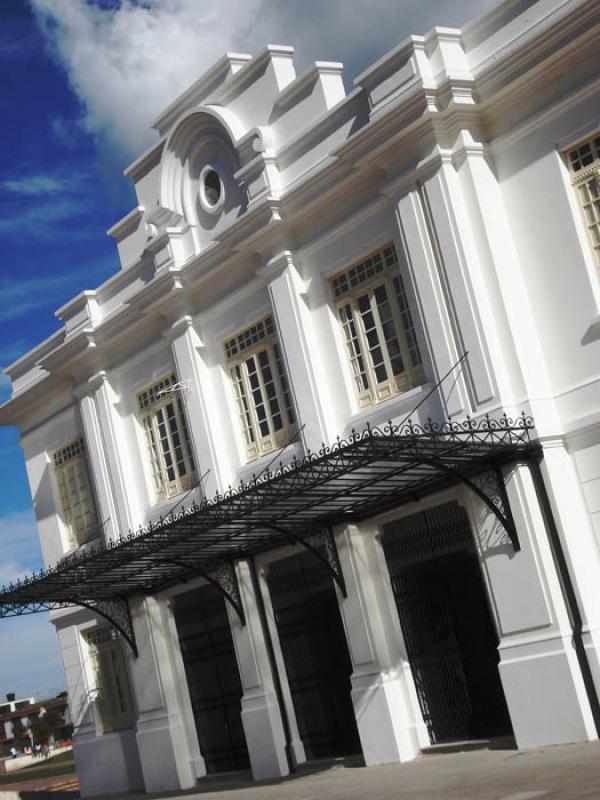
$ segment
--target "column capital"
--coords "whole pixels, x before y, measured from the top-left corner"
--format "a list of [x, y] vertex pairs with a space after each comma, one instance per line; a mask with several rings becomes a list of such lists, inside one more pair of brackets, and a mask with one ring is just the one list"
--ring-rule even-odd
[[87, 385], [90, 391], [95, 391], [102, 387], [108, 380], [108, 374], [106, 370], [100, 370], [89, 377], [87, 381]]
[[278, 276], [289, 267], [295, 267], [295, 254], [292, 250], [286, 249], [281, 251], [270, 259], [266, 264], [257, 270], [257, 274], [264, 278], [266, 281], [270, 281]]

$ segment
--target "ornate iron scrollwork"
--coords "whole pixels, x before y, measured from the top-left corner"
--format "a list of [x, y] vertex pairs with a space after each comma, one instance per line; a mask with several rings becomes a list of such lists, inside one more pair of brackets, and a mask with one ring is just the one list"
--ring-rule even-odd
[[330, 526], [325, 525], [314, 531], [309, 531], [306, 535], [302, 535], [290, 529], [270, 523], [267, 527], [285, 536], [293, 544], [299, 544], [312, 553], [324, 563], [330, 571], [344, 598], [347, 598], [347, 590], [333, 532]]
[[347, 598], [347, 590], [333, 531], [330, 526], [326, 526], [317, 532], [312, 534], [304, 540], [305, 546], [310, 545], [313, 550], [321, 553], [335, 580], [339, 587], [343, 597]]
[[494, 464], [488, 469], [483, 471], [468, 479], [464, 478], [464, 482], [480, 497], [502, 525], [515, 551], [519, 551], [521, 549], [517, 531], [509, 501], [502, 470], [498, 465]]
[[116, 597], [108, 600], [97, 601], [88, 605], [78, 601], [77, 605], [83, 605], [98, 613], [114, 626], [125, 639], [128, 643], [135, 657], [137, 658], [138, 652], [128, 599]]
[[241, 599], [237, 577], [233, 564], [229, 562], [223, 562], [215, 571], [205, 574], [206, 579], [219, 588], [227, 600], [236, 612], [242, 625], [246, 625], [245, 615]]

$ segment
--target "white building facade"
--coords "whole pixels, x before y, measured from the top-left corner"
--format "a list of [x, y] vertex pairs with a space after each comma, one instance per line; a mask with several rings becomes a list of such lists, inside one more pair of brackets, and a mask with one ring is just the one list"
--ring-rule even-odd
[[[433, 743], [511, 735], [519, 748], [598, 738], [600, 675], [600, 85], [598, 74], [600, 10], [592, 0], [506, 2], [461, 30], [441, 28], [403, 42], [344, 88], [340, 63], [319, 62], [297, 76], [292, 47], [269, 46], [256, 57], [228, 53], [155, 120], [159, 140], [125, 171], [134, 184], [139, 204], [108, 232], [116, 240], [122, 268], [113, 278], [57, 310], [62, 329], [10, 367], [14, 396], [0, 409], [0, 422], [19, 426], [50, 589], [43, 597], [60, 640], [74, 725], [74, 744], [82, 794], [186, 789], [207, 773], [250, 767], [256, 779], [285, 775], [306, 760], [361, 752], [367, 765], [408, 761]], [[338, 444], [370, 426], [393, 432], [410, 415], [418, 434], [414, 457], [385, 472], [385, 490], [373, 495], [385, 457], [366, 475], [349, 459], [352, 492], [340, 481], [305, 511], [299, 488], [293, 515], [268, 516], [273, 546], [251, 544], [257, 517], [244, 498], [283, 504], [282, 479], [311, 474], [310, 452], [325, 474]], [[495, 470], [496, 488], [489, 494], [473, 460], [461, 471], [427, 448], [467, 425], [490, 432], [502, 417], [533, 419], [526, 446]], [[131, 590], [126, 572], [141, 541], [153, 542], [143, 557], [153, 592]], [[240, 497], [247, 505], [220, 539], [211, 539], [217, 513]], [[366, 502], [360, 514], [327, 511], [343, 493]], [[303, 537], [291, 523], [309, 513], [327, 534]], [[113, 609], [90, 601], [95, 586], [114, 591]], [[0, 594], [0, 609], [24, 601], [23, 587]], [[64, 602], [69, 582], [84, 580], [88, 593]], [[195, 545], [176, 552], [173, 536]]]

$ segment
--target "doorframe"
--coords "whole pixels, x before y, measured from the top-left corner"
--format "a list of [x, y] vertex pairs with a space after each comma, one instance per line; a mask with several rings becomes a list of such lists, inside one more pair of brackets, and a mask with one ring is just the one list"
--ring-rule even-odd
[[181, 649], [180, 639], [175, 620], [174, 608], [175, 600], [179, 596], [211, 584], [207, 580], [201, 577], [195, 577], [185, 583], [181, 583], [163, 590], [155, 595], [156, 599], [164, 603], [167, 633], [170, 639], [175, 645], [172, 650], [173, 666], [177, 680], [176, 692], [178, 700], [178, 710], [182, 718], [186, 734], [190, 743], [193, 766], [197, 778], [201, 778], [207, 775], [206, 763], [200, 746], [186, 672]]
[[[388, 522], [397, 521], [449, 502], [456, 502], [465, 512], [474, 544], [489, 610], [497, 639], [501, 642], [502, 637], [491, 584], [485, 561], [481, 556], [480, 531], [476, 515], [476, 500], [463, 485], [458, 485], [426, 497], [414, 503], [407, 504], [369, 519], [368, 524], [377, 528], [375, 536], [377, 560], [384, 579], [384, 597], [394, 623], [394, 628], [403, 658], [402, 669], [405, 674], [410, 691], [411, 705], [417, 724], [417, 733], [421, 750], [431, 748], [431, 742], [421, 709], [394, 595], [391, 578], [382, 543], [383, 525]], [[504, 694], [510, 718], [510, 706], [501, 681], [502, 690]]]

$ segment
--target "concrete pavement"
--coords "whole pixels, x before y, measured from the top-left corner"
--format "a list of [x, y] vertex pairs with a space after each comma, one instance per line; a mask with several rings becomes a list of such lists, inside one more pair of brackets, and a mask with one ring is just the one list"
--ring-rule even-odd
[[[427, 754], [408, 764], [365, 768], [357, 761], [315, 764], [302, 768], [290, 778], [272, 782], [252, 783], [248, 776], [232, 775], [203, 779], [193, 791], [169, 796], [197, 797], [201, 800], [539, 800], [600, 800], [600, 742], [565, 746], [556, 746], [524, 751], [493, 749], [481, 749], [465, 752]], [[148, 795], [139, 795], [147, 800]]]

